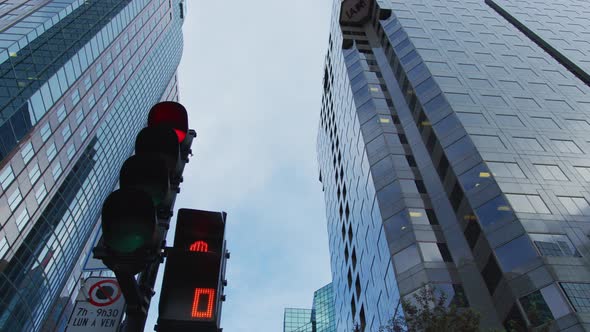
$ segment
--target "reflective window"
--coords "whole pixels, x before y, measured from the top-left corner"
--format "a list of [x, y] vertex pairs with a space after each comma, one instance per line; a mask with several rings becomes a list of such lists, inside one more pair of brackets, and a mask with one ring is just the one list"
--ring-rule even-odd
[[410, 223], [407, 217], [406, 213], [402, 212], [391, 217], [384, 222], [385, 231], [392, 237], [398, 237], [405, 232], [409, 231], [409, 227]]
[[92, 80], [90, 76], [90, 75], [85, 78], [84, 79], [84, 84], [87, 92], [88, 91], [91, 89], [92, 85]]
[[108, 76], [109, 82], [113, 82], [115, 78], [115, 75], [114, 70], [112, 67], [109, 71], [109, 72]]
[[522, 150], [537, 151], [545, 151], [545, 150], [541, 145], [536, 138], [522, 137], [514, 137], [514, 142], [516, 146]]
[[457, 162], [463, 159], [474, 152], [474, 146], [466, 135], [460, 139], [446, 148], [446, 154], [448, 159], [452, 162]]
[[90, 110], [96, 103], [94, 94], [91, 92], [90, 91], [88, 98], [88, 102], [87, 100], [89, 108]]
[[575, 142], [574, 142], [570, 140], [560, 140], [555, 139], [551, 140], [559, 152], [568, 153], [580, 154], [582, 151]]
[[29, 215], [27, 209], [25, 208], [18, 216], [16, 219], [16, 224], [17, 228], [19, 231], [23, 229], [26, 225], [26, 223], [29, 219]]
[[35, 197], [38, 203], [40, 204], [46, 196], [47, 192], [45, 184], [41, 184], [41, 186], [39, 187], [35, 193]]
[[466, 191], [468, 191], [476, 188], [480, 189], [485, 186], [489, 184], [493, 183], [492, 174], [483, 163], [476, 166], [470, 170], [463, 174], [459, 176], [460, 181]]
[[445, 243], [424, 242], [420, 242], [419, 245], [424, 261], [429, 262], [453, 262], [449, 252], [447, 247]]
[[7, 165], [6, 169], [1, 173], [0, 174], [0, 183], [3, 189], [4, 189], [5, 191], [15, 178], [13, 170], [11, 166], [12, 165]]
[[517, 163], [503, 162], [498, 162], [488, 161], [487, 163], [492, 173], [496, 177], [505, 177], [522, 178], [526, 178], [526, 177], [522, 170]]
[[62, 105], [58, 108], [57, 113], [57, 117], [59, 122], [61, 122], [65, 119], [66, 115], [67, 115], [65, 106], [63, 105]]
[[75, 146], [76, 145], [72, 144], [68, 147], [67, 152], [68, 161], [69, 159], [70, 161], [73, 157], [76, 151]]
[[588, 167], [576, 166], [575, 168], [578, 172], [583, 178], [586, 181], [590, 182], [590, 167]]
[[84, 111], [81, 107], [78, 112], [76, 114], [76, 124], [78, 125], [83, 121], [84, 115]]
[[34, 117], [38, 120], [42, 118], [46, 111], [46, 108], [44, 104], [43, 100], [41, 96], [41, 93], [42, 92], [38, 91], [30, 97], [30, 105], [33, 111], [34, 115]]
[[590, 284], [584, 283], [560, 283], [561, 286], [570, 302], [576, 311], [577, 312], [590, 312]]
[[34, 154], [34, 150], [31, 141], [23, 146], [23, 148], [21, 151], [21, 155], [25, 164], [26, 164], [30, 161]]
[[9, 247], [8, 243], [5, 236], [0, 239], [0, 258], [3, 258], [7, 251], [8, 251]]
[[560, 128], [555, 122], [552, 118], [540, 117], [531, 117], [537, 128], [544, 129], [560, 129]]
[[[443, 119], [437, 122], [434, 126], [434, 127], [436, 134], [440, 137], [444, 137], [448, 135], [461, 127], [461, 124], [453, 114], [450, 114]], [[422, 125], [424, 121], [420, 121]]]
[[590, 215], [590, 207], [587, 201], [584, 197], [576, 197], [558, 196], [558, 198], [563, 205], [566, 209], [568, 214], [573, 215]]
[[540, 289], [530, 294], [520, 298], [520, 302], [527, 316], [530, 323], [534, 326], [538, 326], [548, 322], [554, 319], [553, 315], [549, 307], [545, 301], [542, 295]]
[[51, 134], [51, 128], [49, 122], [48, 122], [44, 124], [40, 131], [43, 142], [46, 142], [49, 137]]
[[514, 219], [514, 214], [513, 216], [512, 210], [505, 199], [501, 196], [497, 196], [497, 197], [489, 201], [476, 209], [476, 213], [480, 222], [484, 226], [489, 226], [501, 222], [510, 221]]
[[16, 188], [14, 192], [8, 197], [8, 203], [11, 210], [12, 211], [14, 211], [20, 203], [22, 200], [22, 196], [20, 191], [19, 188]]
[[540, 213], [547, 214], [551, 213], [547, 206], [539, 195], [512, 194], [506, 194], [506, 196], [516, 212], [531, 213]]
[[83, 142], [86, 138], [87, 138], [88, 134], [87, 130], [85, 126], [83, 126], [80, 132], [80, 137]]
[[98, 78], [102, 75], [103, 71], [102, 65], [99, 61], [99, 64], [98, 62], [95, 69], [96, 75], [97, 79]]
[[97, 124], [98, 122], [98, 113], [96, 112], [94, 112], [91, 117], [92, 124], [93, 126]]
[[105, 92], [106, 88], [106, 86], [104, 82], [105, 81], [101, 81], [99, 84], [99, 95], [101, 95]]
[[54, 142], [52, 142], [51, 145], [49, 145], [46, 152], [48, 160], [51, 161], [52, 161], [55, 156], [56, 156], [57, 152], [56, 146]]
[[35, 184], [35, 183], [39, 178], [41, 174], [38, 164], [35, 164], [29, 172], [29, 177], [31, 184]]
[[108, 66], [108, 64], [112, 63], [112, 56], [110, 52], [111, 51], [107, 51], [105, 55], [104, 54], [105, 60], [105, 62]]
[[52, 172], [52, 173], [54, 180], [57, 180], [59, 176], [62, 172], [61, 164], [58, 161], [57, 164], [53, 167]]
[[407, 54], [400, 59], [400, 62], [404, 63], [402, 64], [407, 64], [418, 57], [418, 53], [414, 50], [413, 50]]
[[423, 209], [418, 209], [410, 208], [409, 211], [409, 215], [410, 219], [413, 224], [430, 224], [430, 222], [427, 215], [425, 210]]
[[541, 175], [543, 179], [548, 180], [559, 180], [566, 181], [570, 180], [567, 177], [559, 167], [559, 166], [555, 165], [551, 165], [535, 164], [535, 166], [538, 171]]
[[62, 130], [62, 135], [64, 139], [64, 141], [68, 141], [67, 140], [71, 135], [71, 129], [69, 124], [67, 124]]
[[557, 285], [553, 284], [545, 287], [540, 290], [542, 295], [550, 310], [554, 317], [557, 319], [566, 315], [570, 313], [571, 310], [566, 301], [561, 291]]
[[482, 149], [486, 149], [495, 151], [500, 150], [504, 150], [507, 148], [502, 141], [499, 136], [493, 135], [484, 135], [472, 134], [471, 137], [474, 143], [478, 148]]
[[501, 268], [506, 272], [511, 272], [513, 269], [528, 263], [535, 258], [537, 254], [526, 235], [523, 235], [499, 247], [495, 250]]
[[401, 273], [406, 271], [412, 267], [420, 263], [421, 261], [416, 244], [412, 244], [412, 245], [404, 249], [393, 256], [393, 259], [395, 267], [396, 273]]
[[467, 126], [485, 126], [489, 125], [489, 123], [483, 115], [483, 114], [479, 113], [463, 112], [458, 112], [457, 115], [463, 124]]
[[76, 87], [74, 91], [71, 95], [71, 99], [72, 105], [76, 105], [80, 100], [80, 96], [79, 91]]
[[579, 253], [566, 235], [554, 234], [540, 234], [530, 233], [529, 235], [531, 239], [537, 248], [539, 252], [542, 256], [565, 256], [582, 257]]
[[443, 259], [439, 249], [437, 245], [437, 243], [419, 243], [420, 250], [422, 254], [424, 261], [429, 262], [443, 262]]

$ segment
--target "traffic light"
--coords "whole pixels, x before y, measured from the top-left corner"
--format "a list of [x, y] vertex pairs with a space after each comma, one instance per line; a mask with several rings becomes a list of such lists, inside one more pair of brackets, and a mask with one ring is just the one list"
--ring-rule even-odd
[[157, 328], [158, 332], [197, 330], [203, 332], [220, 332], [219, 326], [222, 300], [224, 300], [223, 289], [226, 284], [224, 279], [225, 271], [225, 262], [229, 255], [226, 250], [224, 236], [226, 213], [186, 209], [180, 209], [178, 212], [174, 245], [168, 251], [159, 304], [159, 315]]
[[175, 102], [167, 101], [165, 102], [161, 102], [152, 107], [148, 116], [148, 127], [165, 126], [172, 127], [177, 135], [179, 144], [183, 142], [188, 132], [188, 119], [186, 109], [180, 104]]
[[150, 111], [148, 117], [148, 126], [142, 129], [137, 136], [135, 144], [135, 154], [125, 161], [120, 171], [119, 183], [120, 188], [109, 195], [102, 206], [102, 224], [103, 238], [97, 255], [106, 265], [117, 273], [136, 274], [145, 269], [147, 265], [159, 258], [162, 248], [163, 233], [157, 227], [163, 223], [165, 228], [172, 213], [174, 198], [182, 178], [181, 174], [190, 152], [189, 148], [194, 135], [189, 135], [187, 114], [186, 110], [181, 104], [174, 102], [163, 102], [155, 105]]

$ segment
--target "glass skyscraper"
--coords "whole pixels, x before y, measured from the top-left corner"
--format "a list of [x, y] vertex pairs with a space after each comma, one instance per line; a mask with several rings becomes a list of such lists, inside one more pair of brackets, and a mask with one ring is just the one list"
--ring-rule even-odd
[[101, 204], [117, 183], [120, 166], [133, 151], [135, 136], [146, 123], [147, 113], [151, 106], [161, 100], [177, 100], [176, 70], [182, 54], [182, 24], [186, 9], [182, 0], [29, 0], [25, 1], [1, 1], [0, 6], [0, 313], [0, 331], [63, 331], [82, 279], [89, 274], [81, 270], [98, 228]]
[[432, 287], [447, 294], [449, 304], [467, 305], [481, 314], [482, 327], [500, 328], [510, 324], [521, 328], [550, 324], [553, 330], [583, 331], [590, 328], [590, 268], [590, 156], [590, 2], [578, 0], [551, 1], [493, 0], [335, 0], [323, 82], [323, 96], [317, 146], [321, 181], [325, 193], [337, 331], [351, 331], [356, 323], [365, 331], [376, 331], [399, 311], [400, 298], [410, 299], [422, 287]]
[[284, 323], [283, 332], [314, 332], [313, 327], [314, 325], [312, 319], [312, 309], [292, 308], [286, 308], [284, 314]]
[[332, 285], [331, 283], [314, 292], [313, 303], [312, 309], [290, 308], [286, 308], [284, 314], [284, 323], [283, 332], [336, 332], [334, 316], [334, 297]]

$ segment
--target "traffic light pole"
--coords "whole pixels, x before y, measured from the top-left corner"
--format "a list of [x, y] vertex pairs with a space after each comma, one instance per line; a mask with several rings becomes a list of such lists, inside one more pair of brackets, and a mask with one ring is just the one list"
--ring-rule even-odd
[[[167, 234], [177, 193], [180, 193], [179, 185], [182, 179], [177, 179], [176, 184], [178, 189], [173, 192], [171, 211], [158, 211], [158, 232], [161, 245], [161, 251], [158, 259], [149, 264], [147, 268], [141, 273], [138, 284], [133, 275], [121, 274], [115, 273], [119, 282], [127, 303], [126, 312], [127, 316], [125, 330], [121, 332], [143, 332], [145, 328], [146, 319], [152, 297], [155, 293], [154, 289], [157, 276], [160, 265], [163, 261]], [[190, 148], [192, 144], [192, 140], [197, 136], [195, 130], [189, 130], [186, 140], [181, 148], [181, 166], [179, 174], [182, 174], [185, 165], [189, 160]]]
[[133, 275], [126, 273], [116, 273], [116, 276], [122, 291], [126, 300], [126, 311], [127, 317], [125, 331], [143, 331], [147, 314], [147, 310], [149, 307], [149, 299], [144, 295], [149, 295], [142, 291], [140, 286], [138, 284]]
[[[176, 196], [181, 191], [179, 186], [182, 181], [182, 173], [191, 153], [192, 140], [197, 136], [195, 130], [188, 130], [186, 138], [180, 146], [180, 162], [178, 166], [178, 178], [170, 180], [171, 186], [170, 206], [168, 210], [157, 210], [157, 236], [158, 250], [147, 255], [143, 261], [137, 262], [137, 256], [114, 255], [105, 245], [103, 238], [94, 250], [94, 257], [102, 260], [114, 271], [126, 301], [126, 319], [120, 332], [143, 332], [145, 327], [148, 312], [152, 296], [155, 294], [154, 289], [159, 268], [164, 259], [165, 253], [166, 236], [169, 228]], [[128, 271], [128, 265], [138, 264], [146, 267], [136, 270], [141, 271], [138, 280], [134, 277], [136, 273]]]

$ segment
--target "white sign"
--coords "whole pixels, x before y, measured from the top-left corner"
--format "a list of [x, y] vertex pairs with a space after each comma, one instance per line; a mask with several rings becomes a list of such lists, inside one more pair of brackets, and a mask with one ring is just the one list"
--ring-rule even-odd
[[[102, 260], [97, 259], [93, 257], [93, 253], [91, 249], [86, 258], [85, 263], [83, 269], [85, 271], [92, 271], [109, 270], [109, 268], [105, 266]], [[102, 230], [100, 228], [97, 233], [93, 242], [92, 248], [96, 247], [100, 239], [102, 234]]]
[[118, 330], [122, 316], [123, 316], [125, 302], [119, 284], [115, 278], [95, 277], [90, 277], [86, 281], [79, 295], [68, 323], [67, 332], [114, 332]]

